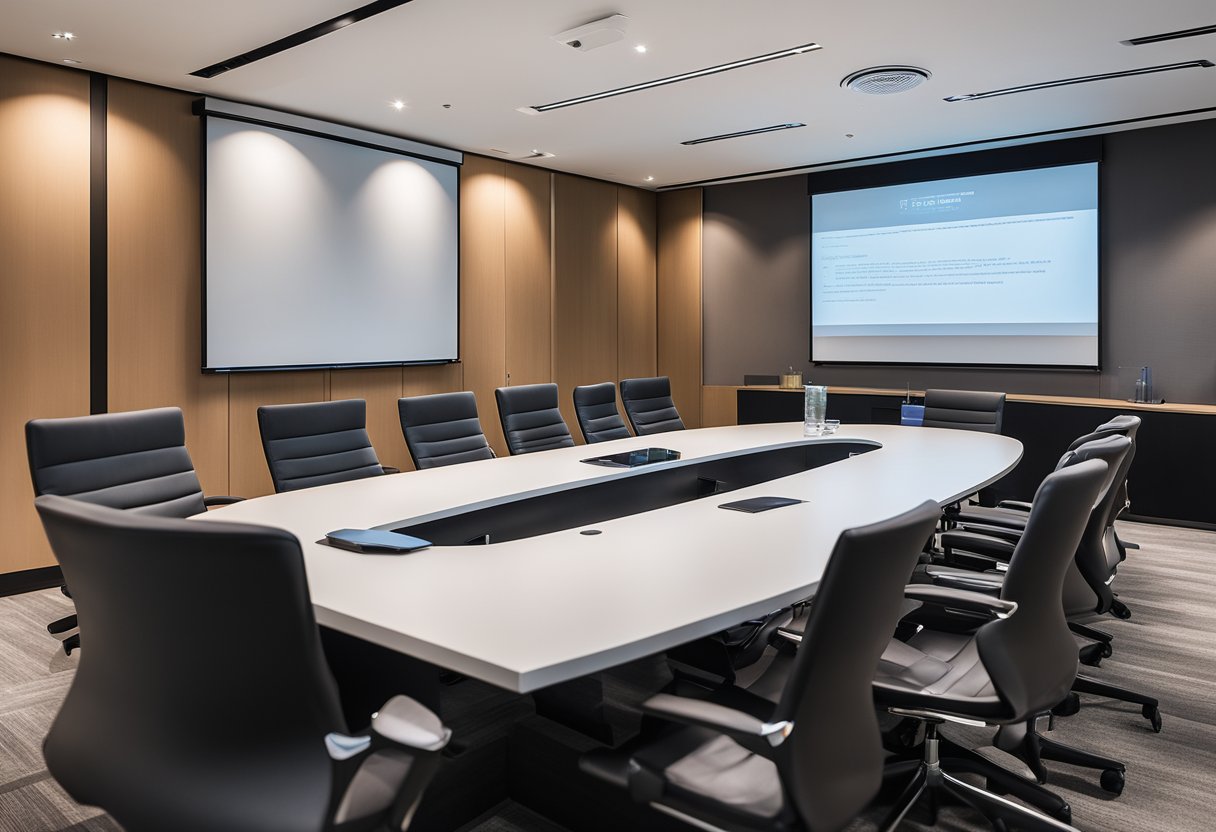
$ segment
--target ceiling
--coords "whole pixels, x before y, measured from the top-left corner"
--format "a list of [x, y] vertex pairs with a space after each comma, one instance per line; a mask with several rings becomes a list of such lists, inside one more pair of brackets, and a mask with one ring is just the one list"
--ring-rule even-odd
[[[1099, 81], [983, 100], [947, 103], [946, 96], [1197, 59], [1216, 60], [1216, 34], [1133, 47], [1119, 44], [1124, 39], [1216, 23], [1212, 0], [1040, 0], [978, 4], [973, 0], [931, 0], [925, 3], [826, 4], [795, 0], [621, 0], [612, 4], [579, 0], [416, 0], [278, 54], [207, 80], [189, 73], [350, 11], [363, 0], [211, 0], [204, 4], [153, 0], [0, 0], [0, 51], [47, 61], [80, 60], [80, 68], [317, 116], [476, 153], [518, 158], [537, 150], [555, 154], [533, 164], [644, 187], [659, 187], [1212, 108], [1216, 108], [1216, 67]], [[540, 114], [523, 114], [519, 109], [792, 48], [810, 41], [823, 49], [692, 80]], [[841, 78], [856, 70], [886, 63], [928, 68], [933, 78], [911, 91], [891, 96], [868, 96], [840, 88]], [[614, 12], [629, 17], [625, 39], [592, 51], [576, 52], [550, 36]], [[804, 122], [803, 128], [693, 146], [681, 141], [786, 122]], [[77, 36], [69, 43], [50, 36], [65, 29]], [[1170, 119], [1216, 116], [1210, 111]]]

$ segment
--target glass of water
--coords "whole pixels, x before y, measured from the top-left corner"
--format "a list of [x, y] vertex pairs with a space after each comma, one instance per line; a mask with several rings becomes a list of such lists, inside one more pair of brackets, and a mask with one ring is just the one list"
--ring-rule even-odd
[[818, 436], [823, 434], [826, 417], [827, 393], [827, 386], [806, 384], [804, 388], [804, 436]]

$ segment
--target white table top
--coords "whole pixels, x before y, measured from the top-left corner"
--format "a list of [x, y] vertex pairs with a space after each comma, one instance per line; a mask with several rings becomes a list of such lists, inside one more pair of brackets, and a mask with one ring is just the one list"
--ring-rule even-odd
[[[962, 431], [888, 426], [843, 426], [835, 436], [803, 440], [800, 422], [691, 430], [373, 478], [253, 499], [202, 515], [201, 520], [256, 523], [290, 529], [301, 541], [318, 623], [513, 691], [526, 692], [618, 665], [715, 632], [812, 595], [840, 531], [891, 517], [931, 498], [944, 505], [999, 479], [1020, 460], [1022, 443], [1007, 437]], [[642, 475], [660, 465], [628, 471], [580, 463], [589, 456], [643, 447], [669, 447], [684, 454], [678, 465], [752, 449], [835, 441], [859, 441], [880, 446], [878, 450], [756, 486], [596, 524], [602, 535], [580, 536], [579, 528], [489, 545], [432, 548], [402, 556], [364, 555], [317, 544], [328, 531], [421, 521], [503, 501], [619, 477]], [[809, 502], [755, 515], [716, 509], [720, 503], [763, 495], [795, 497]]]

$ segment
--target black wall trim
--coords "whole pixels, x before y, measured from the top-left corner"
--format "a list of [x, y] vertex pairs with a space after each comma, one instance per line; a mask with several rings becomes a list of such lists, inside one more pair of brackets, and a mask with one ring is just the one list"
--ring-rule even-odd
[[51, 566], [15, 572], [0, 574], [0, 597], [8, 596], [60, 586], [64, 583], [60, 566]]
[[108, 78], [104, 74], [90, 74], [90, 188], [89, 259], [90, 295], [90, 414], [106, 413], [108, 409], [108, 215], [107, 166], [107, 104]]
[[1098, 135], [1059, 141], [1027, 144], [955, 155], [934, 156], [870, 166], [843, 168], [808, 174], [808, 195], [928, 181], [939, 179], [980, 175], [1102, 161], [1103, 137]]
[[270, 43], [190, 73], [195, 77], [211, 78], [226, 72], [272, 56], [339, 30], [349, 25], [406, 4], [412, 0], [377, 0], [368, 4]]

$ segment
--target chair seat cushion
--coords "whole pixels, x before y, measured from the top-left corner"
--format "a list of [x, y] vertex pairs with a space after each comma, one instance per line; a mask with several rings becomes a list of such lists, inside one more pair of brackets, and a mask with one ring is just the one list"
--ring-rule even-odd
[[876, 694], [884, 705], [927, 709], [962, 715], [999, 720], [1007, 710], [997, 694], [990, 678], [980, 659], [974, 637], [969, 634], [923, 630], [906, 643], [893, 640], [883, 654], [875, 681]]
[[694, 796], [728, 806], [737, 811], [763, 818], [775, 818], [783, 807], [783, 796], [778, 773], [774, 763], [747, 750], [728, 737], [717, 735], [667, 767], [664, 773], [669, 784], [685, 802]]

